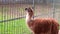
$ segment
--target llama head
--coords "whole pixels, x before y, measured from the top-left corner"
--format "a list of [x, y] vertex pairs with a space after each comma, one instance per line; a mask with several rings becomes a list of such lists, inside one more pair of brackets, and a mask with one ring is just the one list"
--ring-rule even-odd
[[25, 9], [27, 16], [31, 18], [33, 15], [33, 10], [29, 7], [30, 8], [25, 8]]
[[28, 14], [32, 14], [33, 12], [31, 8], [29, 7], [30, 8], [25, 8], [25, 10]]

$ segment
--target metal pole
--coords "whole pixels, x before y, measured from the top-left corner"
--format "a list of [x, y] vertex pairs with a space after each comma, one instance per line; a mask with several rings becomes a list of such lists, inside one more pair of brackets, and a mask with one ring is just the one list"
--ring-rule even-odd
[[35, 0], [33, 0], [33, 4], [32, 9], [35, 10]]
[[55, 18], [55, 0], [53, 0], [53, 18]]
[[[34, 12], [35, 10], [35, 0], [33, 0], [33, 3], [32, 8]], [[34, 20], [34, 16], [33, 14], [33, 18]]]

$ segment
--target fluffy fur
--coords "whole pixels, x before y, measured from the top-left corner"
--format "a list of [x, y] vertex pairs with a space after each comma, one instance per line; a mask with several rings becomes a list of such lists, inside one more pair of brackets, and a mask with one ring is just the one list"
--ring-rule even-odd
[[30, 14], [33, 12], [31, 8], [27, 8], [24, 10], [27, 10], [28, 16], [29, 17], [27, 21], [27, 24], [29, 28], [33, 31], [33, 34], [58, 34], [59, 29], [59, 25], [57, 21], [55, 19], [51, 18], [42, 18], [36, 19], [38, 18], [34, 19], [31, 19], [33, 14]]
[[50, 18], [47, 19], [43, 18], [45, 19], [40, 18], [42, 19], [36, 19], [29, 22], [31, 23], [28, 23], [29, 28], [35, 33], [33, 34], [58, 34], [59, 29], [58, 24], [55, 20]]

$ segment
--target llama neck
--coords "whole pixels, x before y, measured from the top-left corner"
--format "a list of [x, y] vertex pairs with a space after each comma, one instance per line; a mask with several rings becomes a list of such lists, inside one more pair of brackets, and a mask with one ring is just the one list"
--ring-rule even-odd
[[26, 22], [28, 22], [33, 19], [30, 18], [32, 18], [27, 12], [26, 18]]

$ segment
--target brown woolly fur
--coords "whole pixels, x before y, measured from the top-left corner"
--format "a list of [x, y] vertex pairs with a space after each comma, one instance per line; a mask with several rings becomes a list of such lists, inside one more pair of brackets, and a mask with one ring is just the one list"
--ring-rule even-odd
[[37, 18], [32, 20], [31, 18], [27, 23], [28, 27], [33, 31], [33, 34], [58, 34], [59, 29], [59, 25], [57, 21], [58, 20], [56, 20], [52, 18]]
[[57, 22], [56, 21], [56, 20], [50, 18], [46, 19], [42, 19], [44, 18], [40, 19], [37, 19], [33, 20], [29, 23], [28, 24], [29, 28], [35, 33], [33, 34], [58, 34], [59, 28], [59, 26]]

